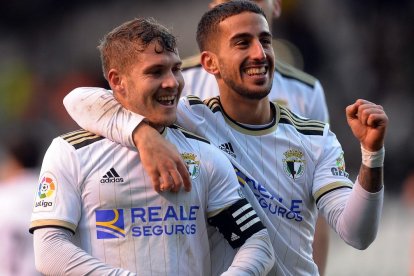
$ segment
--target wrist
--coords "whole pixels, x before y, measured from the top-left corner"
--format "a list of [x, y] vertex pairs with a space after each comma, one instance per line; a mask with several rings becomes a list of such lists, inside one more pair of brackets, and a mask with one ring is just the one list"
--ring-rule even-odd
[[132, 139], [136, 148], [139, 148], [141, 142], [144, 140], [143, 137], [149, 130], [149, 129], [153, 129], [152, 128], [146, 120], [142, 120], [136, 127], [133, 131], [132, 134]]
[[362, 164], [369, 168], [372, 168], [383, 167], [385, 156], [385, 149], [383, 146], [380, 150], [372, 152], [367, 150], [361, 145], [362, 160]]

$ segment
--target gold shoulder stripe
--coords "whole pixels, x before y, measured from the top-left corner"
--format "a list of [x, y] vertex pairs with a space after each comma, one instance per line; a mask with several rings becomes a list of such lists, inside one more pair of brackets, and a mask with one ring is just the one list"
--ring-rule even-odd
[[206, 143], [210, 144], [210, 141], [205, 138], [195, 134], [189, 131], [178, 125], [174, 125], [176, 124], [169, 126], [169, 128], [176, 129], [180, 131], [181, 131], [186, 138], [198, 140]]
[[184, 70], [196, 67], [201, 66], [200, 59], [200, 54], [196, 54], [198, 55], [191, 56], [187, 58], [186, 58], [182, 61], [182, 65], [181, 68]]
[[64, 139], [74, 136], [85, 133], [89, 132], [83, 129], [78, 129], [80, 130], [76, 130], [62, 135], [60, 137]]
[[69, 230], [75, 234], [76, 226], [76, 225], [62, 220], [48, 219], [41, 219], [43, 220], [38, 220], [31, 222], [29, 230], [29, 232], [33, 234], [34, 230], [41, 228], [52, 226], [55, 227], [59, 227], [64, 228]]
[[75, 131], [67, 134], [62, 135], [61, 138], [63, 139], [70, 144], [76, 149], [78, 149], [91, 144], [97, 141], [104, 139], [104, 137], [95, 134], [88, 131], [82, 129], [82, 130]]
[[320, 199], [326, 194], [334, 190], [342, 188], [348, 188], [352, 189], [352, 184], [351, 184], [347, 182], [335, 182], [327, 185], [318, 190], [314, 195], [314, 197], [316, 204], [317, 204]]
[[324, 129], [326, 124], [325, 123], [320, 121], [301, 118], [296, 115], [286, 108], [279, 105], [280, 109], [280, 114], [279, 123], [282, 124], [289, 124], [293, 126], [299, 132], [306, 135], [323, 135]]
[[215, 113], [222, 110], [221, 107], [220, 101], [218, 96], [210, 98], [209, 99], [205, 99], [204, 102], [209, 108], [214, 113]]
[[275, 64], [275, 70], [280, 73], [283, 77], [294, 79], [295, 79], [313, 88], [316, 82], [316, 78], [294, 67], [290, 65], [277, 60]]

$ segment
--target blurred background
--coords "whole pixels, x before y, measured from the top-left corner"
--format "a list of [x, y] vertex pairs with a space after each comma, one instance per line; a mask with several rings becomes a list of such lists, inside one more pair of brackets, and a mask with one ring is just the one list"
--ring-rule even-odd
[[[409, 275], [410, 263], [414, 261], [414, 237], [412, 208], [414, 204], [414, 146], [411, 139], [414, 135], [414, 25], [412, 21], [414, 14], [414, 2], [406, 0], [327, 1], [283, 0], [282, 17], [273, 23], [274, 36], [285, 49], [282, 54], [294, 65], [318, 78], [324, 87], [331, 120], [331, 127], [343, 145], [348, 170], [352, 179], [356, 177], [360, 163], [360, 148], [347, 125], [344, 113], [345, 107], [361, 97], [382, 105], [388, 114], [390, 121], [386, 142], [386, 159], [385, 164], [386, 196], [384, 214], [377, 240], [368, 250], [360, 252], [345, 245], [331, 234], [330, 256], [326, 275]], [[13, 192], [1, 190], [14, 170], [9, 169], [12, 155], [8, 141], [20, 139], [22, 144], [31, 144], [38, 154], [26, 150], [26, 155], [37, 158], [36, 166], [30, 166], [31, 171], [37, 172], [46, 148], [55, 136], [79, 128], [66, 113], [62, 103], [63, 97], [73, 88], [81, 86], [107, 86], [101, 72], [99, 56], [96, 47], [104, 34], [123, 22], [136, 17], [151, 16], [172, 30], [178, 38], [181, 57], [185, 58], [198, 52], [195, 40], [196, 27], [199, 19], [208, 6], [208, 0], [176, 1], [124, 0], [39, 0], [33, 1], [3, 1], [0, 22], [0, 193], [10, 198], [12, 194], [18, 196], [25, 187], [20, 187]], [[37, 188], [36, 178], [26, 185], [31, 191]]]

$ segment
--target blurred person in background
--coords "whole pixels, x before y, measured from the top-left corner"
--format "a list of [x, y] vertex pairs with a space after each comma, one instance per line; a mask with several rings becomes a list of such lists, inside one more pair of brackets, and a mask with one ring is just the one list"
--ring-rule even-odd
[[[272, 88], [269, 95], [269, 99], [287, 107], [295, 113], [308, 118], [325, 122], [329, 122], [329, 114], [323, 89], [319, 81], [312, 76], [294, 67], [285, 61], [292, 61], [293, 59], [287, 55], [287, 52], [277, 40], [273, 38], [273, 45], [275, 53], [275, 70]], [[194, 95], [203, 100], [219, 95], [219, 91], [217, 82], [214, 76], [206, 71], [200, 64], [200, 54], [196, 55], [183, 60], [183, 74], [185, 82], [182, 95]], [[329, 243], [329, 229], [328, 225], [323, 217], [319, 217], [317, 223], [313, 247], [313, 256], [315, 261], [318, 266], [320, 274], [324, 275], [327, 260]], [[271, 33], [274, 20], [280, 17], [282, 10], [282, 0], [256, 0], [254, 1], [265, 13]], [[212, 8], [218, 4], [228, 2], [228, 0], [214, 0], [209, 3], [209, 7]]]
[[[271, 229], [277, 260], [271, 275], [282, 273], [297, 275], [319, 275], [318, 269], [313, 260], [311, 247], [318, 210], [329, 220], [331, 225], [348, 244], [363, 250], [375, 239], [382, 207], [383, 191], [382, 179], [383, 153], [383, 141], [388, 120], [381, 107], [367, 101], [359, 100], [347, 108], [346, 112], [349, 125], [362, 146], [373, 152], [362, 150], [363, 159], [358, 180], [352, 185], [345, 170], [345, 163], [341, 147], [327, 124], [297, 116], [283, 106], [269, 102], [267, 96], [270, 91], [274, 74], [274, 59], [270, 32], [262, 12], [249, 2], [232, 1], [215, 7], [203, 16], [199, 26], [197, 39], [201, 48], [203, 67], [215, 76], [220, 88], [220, 96], [202, 102], [199, 98], [192, 96], [182, 99], [179, 105], [178, 123], [207, 138], [226, 153], [232, 161], [239, 162], [249, 173], [237, 169], [241, 183], [252, 205], [266, 204], [257, 208], [267, 220], [267, 227]], [[80, 88], [70, 93], [65, 99], [65, 106], [73, 118], [83, 127], [129, 146], [137, 146], [142, 156], [146, 151], [155, 167], [162, 163], [154, 151], [143, 148], [158, 149], [152, 145], [157, 138], [140, 140], [147, 135], [138, 130], [146, 124], [141, 124], [133, 133], [127, 131], [133, 129], [135, 115], [121, 108], [108, 90], [96, 88]], [[238, 10], [237, 5], [251, 8], [251, 13]], [[289, 225], [297, 214], [300, 225]], [[202, 46], [199, 38], [205, 36], [204, 40], [213, 42]], [[284, 153], [284, 147], [293, 148]], [[260, 182], [252, 179], [250, 173]], [[222, 10], [224, 18], [219, 18]], [[292, 180], [299, 183], [290, 184]]]
[[[27, 228], [33, 206], [34, 195], [33, 190], [38, 181], [38, 169], [40, 153], [40, 147], [37, 141], [32, 138], [27, 128], [21, 127], [20, 132], [11, 130], [6, 131], [0, 142], [0, 147], [4, 147], [4, 152], [0, 156], [0, 235], [1, 239], [0, 246], [0, 275], [5, 276], [23, 276], [40, 275], [35, 268], [32, 236], [27, 230]], [[14, 125], [15, 129], [19, 129], [18, 125]]]

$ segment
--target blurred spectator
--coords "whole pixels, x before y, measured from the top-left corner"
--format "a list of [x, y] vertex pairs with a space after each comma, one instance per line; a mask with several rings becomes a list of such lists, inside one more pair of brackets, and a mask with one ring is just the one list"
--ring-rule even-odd
[[1, 239], [0, 254], [0, 275], [5, 276], [24, 276], [39, 275], [35, 268], [32, 236], [28, 233], [28, 228], [33, 205], [34, 194], [38, 179], [38, 172], [37, 168], [39, 155], [39, 146], [38, 142], [30, 138], [30, 132], [26, 129], [21, 128], [19, 132], [8, 130], [8, 135], [0, 144], [4, 149], [0, 156], [0, 235]]

